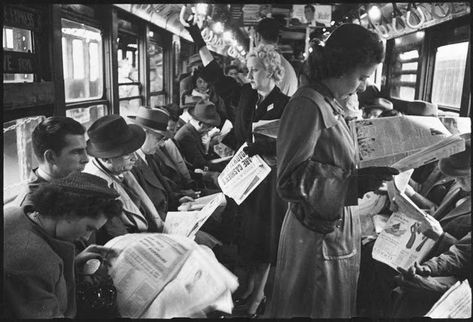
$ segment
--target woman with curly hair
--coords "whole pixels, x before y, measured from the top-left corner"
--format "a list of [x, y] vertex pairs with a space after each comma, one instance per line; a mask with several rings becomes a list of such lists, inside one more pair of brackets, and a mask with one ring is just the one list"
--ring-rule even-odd
[[102, 246], [91, 245], [76, 255], [74, 241], [83, 238], [87, 239], [109, 219], [121, 215], [122, 203], [116, 199], [119, 193], [108, 187], [105, 180], [87, 173], [74, 173], [64, 178], [43, 183], [31, 196], [32, 203], [21, 208], [11, 207], [4, 209], [4, 287], [6, 307], [14, 318], [74, 318], [77, 313], [75, 291], [76, 287], [75, 274], [75, 266], [79, 267], [91, 258], [99, 258], [110, 250]]
[[289, 99], [286, 95], [282, 94], [276, 83], [281, 80], [284, 74], [284, 69], [281, 64], [281, 57], [273, 45], [260, 45], [253, 49], [247, 56], [248, 79], [249, 83], [242, 86], [232, 78], [225, 75], [206, 46], [196, 25], [192, 25], [188, 29], [198, 48], [204, 67], [200, 75], [205, 80], [214, 86], [217, 94], [221, 96], [226, 103], [235, 107], [235, 120], [232, 131], [223, 142], [235, 150], [247, 141], [246, 153], [251, 156], [258, 154], [270, 165], [272, 171], [239, 207], [239, 211], [242, 216], [242, 227], [240, 247], [240, 252], [245, 262], [251, 264], [247, 288], [242, 295], [240, 301], [248, 304], [247, 313], [251, 316], [256, 316], [258, 307], [263, 308], [265, 300], [264, 291], [269, 272], [270, 265], [275, 263], [280, 230], [287, 205], [278, 195], [276, 191], [276, 139], [252, 133], [252, 124], [261, 120], [276, 120], [280, 118]]
[[299, 89], [290, 100], [281, 118], [277, 146], [278, 170], [277, 187], [281, 197], [289, 202], [289, 208], [282, 227], [275, 274], [275, 281], [268, 317], [286, 318], [297, 317], [324, 318], [349, 318], [356, 315], [356, 293], [360, 262], [361, 232], [359, 217], [353, 216], [349, 206], [357, 204], [357, 197], [362, 197], [366, 192], [376, 190], [384, 180], [390, 180], [397, 170], [390, 168], [369, 168], [357, 169], [355, 163], [356, 148], [345, 119], [342, 106], [337, 102], [365, 89], [367, 80], [384, 58], [384, 45], [376, 34], [356, 24], [344, 24], [333, 31], [324, 44], [315, 44], [312, 53], [308, 56], [306, 74], [309, 83]]

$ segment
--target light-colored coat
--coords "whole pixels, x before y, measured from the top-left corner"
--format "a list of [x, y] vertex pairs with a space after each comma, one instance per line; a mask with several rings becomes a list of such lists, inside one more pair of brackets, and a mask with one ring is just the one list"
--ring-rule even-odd
[[[350, 206], [357, 201], [350, 193], [356, 191], [356, 187], [352, 187], [350, 178], [355, 168], [355, 148], [347, 125], [342, 115], [342, 109], [323, 85], [314, 85], [316, 90], [309, 88], [300, 88], [289, 102], [283, 114], [278, 135], [277, 151], [278, 163], [278, 191], [282, 198], [291, 202], [282, 227], [276, 267], [274, 288], [269, 310], [269, 317], [280, 318], [302, 317], [319, 318], [349, 318], [356, 314], [356, 293], [360, 259], [361, 233], [359, 218], [352, 216]], [[334, 231], [322, 233], [330, 228]]]

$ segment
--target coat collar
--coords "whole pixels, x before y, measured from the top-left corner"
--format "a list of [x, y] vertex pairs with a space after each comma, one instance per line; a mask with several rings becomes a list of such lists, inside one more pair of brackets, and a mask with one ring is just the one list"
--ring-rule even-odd
[[[337, 125], [341, 117], [343, 120], [343, 109], [335, 99], [328, 88], [324, 85], [320, 83], [312, 83], [310, 86], [300, 87], [301, 95], [309, 98], [315, 101], [319, 108], [325, 127], [329, 128]], [[323, 101], [331, 107], [329, 108], [320, 105]], [[312, 88], [312, 91], [308, 90]]]

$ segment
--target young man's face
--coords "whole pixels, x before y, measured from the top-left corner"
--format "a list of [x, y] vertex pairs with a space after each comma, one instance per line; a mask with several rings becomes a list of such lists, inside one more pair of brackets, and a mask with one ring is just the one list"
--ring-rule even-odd
[[107, 219], [103, 213], [100, 213], [96, 218], [86, 217], [67, 216], [59, 220], [56, 227], [56, 237], [59, 239], [73, 242], [77, 240], [82, 239], [88, 240], [93, 232], [97, 231], [99, 229], [106, 223]]
[[89, 161], [88, 157], [86, 153], [86, 141], [84, 135], [79, 135], [67, 134], [64, 138], [64, 142], [66, 143], [65, 147], [57, 154], [53, 152], [53, 156], [51, 160], [52, 163], [53, 175], [56, 178], [61, 178], [66, 176], [75, 171], [81, 172]]

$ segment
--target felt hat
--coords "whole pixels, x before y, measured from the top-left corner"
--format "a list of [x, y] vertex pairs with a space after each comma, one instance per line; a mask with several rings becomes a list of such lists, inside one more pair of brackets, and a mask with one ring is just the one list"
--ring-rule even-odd
[[364, 110], [379, 109], [383, 111], [391, 110], [393, 109], [393, 105], [392, 102], [384, 98], [373, 98], [370, 103], [366, 105], [363, 109]]
[[97, 176], [88, 173], [82, 172], [74, 172], [63, 178], [59, 179], [55, 179], [47, 183], [52, 185], [61, 187], [61, 189], [67, 192], [72, 192], [85, 195], [92, 195], [109, 199], [115, 199], [120, 195], [113, 189], [108, 187], [107, 181]]
[[202, 100], [196, 104], [193, 108], [189, 109], [189, 114], [195, 119], [204, 123], [216, 126], [220, 125], [221, 119], [217, 111], [215, 105], [211, 102]]
[[144, 131], [140, 126], [126, 123], [125, 119], [118, 115], [113, 114], [101, 117], [94, 122], [87, 131], [89, 138], [87, 142], [87, 153], [92, 156], [102, 158], [113, 158], [129, 154], [139, 149], [143, 144], [146, 138], [146, 135]]
[[182, 113], [183, 112], [176, 103], [172, 103], [159, 108], [166, 110], [169, 114], [170, 119], [176, 121], [178, 121], [179, 117]]
[[407, 103], [406, 112], [404, 113], [408, 115], [427, 116], [438, 116], [438, 106], [435, 104], [428, 102], [420, 100], [414, 100], [416, 101], [411, 101]]
[[168, 112], [162, 109], [152, 109], [140, 106], [135, 116], [127, 116], [131, 121], [147, 129], [161, 133], [167, 136], [168, 134], [167, 129], [169, 118]]
[[471, 174], [471, 139], [466, 139], [465, 142], [465, 150], [459, 153], [454, 154], [446, 158], [441, 159], [439, 163], [439, 168], [442, 173], [448, 176], [457, 177], [462, 177], [467, 176]]

